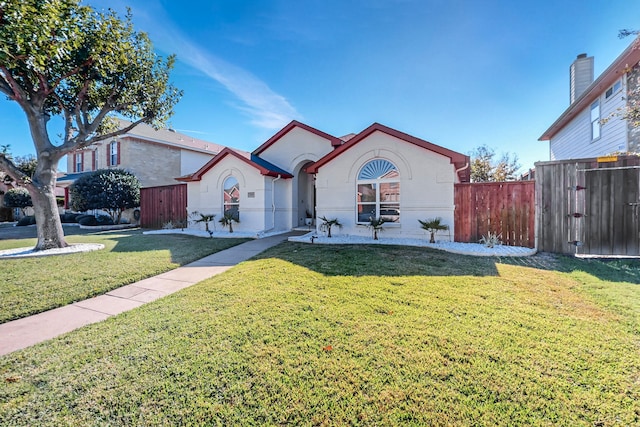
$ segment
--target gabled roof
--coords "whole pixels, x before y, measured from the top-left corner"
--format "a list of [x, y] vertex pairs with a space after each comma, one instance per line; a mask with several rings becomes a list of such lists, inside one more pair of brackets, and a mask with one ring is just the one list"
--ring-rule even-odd
[[264, 143], [255, 150], [254, 149], [253, 154], [258, 155], [264, 151], [296, 127], [303, 129], [316, 135], [328, 140], [334, 147], [340, 146], [343, 142], [340, 138], [335, 137], [298, 121], [293, 120]]
[[575, 100], [543, 134], [538, 140], [541, 141], [548, 141], [553, 137], [569, 123], [580, 113], [588, 107], [606, 90], [618, 79], [622, 76], [632, 67], [640, 62], [640, 38], [636, 38], [627, 48], [583, 93], [579, 98]]
[[283, 178], [292, 178], [293, 175], [262, 159], [252, 154], [231, 149], [227, 147], [225, 148], [197, 171], [195, 173], [176, 178], [179, 181], [185, 182], [196, 181], [200, 181], [202, 177], [206, 173], [228, 155], [236, 158], [259, 170], [262, 175], [275, 177], [280, 176]]
[[[178, 132], [171, 128], [167, 128], [156, 130], [151, 126], [142, 122], [126, 133], [118, 136], [120, 138], [136, 138], [160, 144], [208, 154], [216, 154], [222, 151], [225, 147], [221, 145], [195, 138]], [[122, 119], [118, 119], [120, 128], [130, 125], [132, 123]]]
[[469, 182], [469, 156], [453, 151], [418, 138], [383, 125], [376, 122], [349, 140], [305, 169], [307, 173], [316, 173], [323, 166], [341, 154], [365, 139], [376, 131], [382, 132], [420, 147], [450, 158], [450, 162], [455, 165], [455, 168], [459, 170], [458, 174], [461, 182]]

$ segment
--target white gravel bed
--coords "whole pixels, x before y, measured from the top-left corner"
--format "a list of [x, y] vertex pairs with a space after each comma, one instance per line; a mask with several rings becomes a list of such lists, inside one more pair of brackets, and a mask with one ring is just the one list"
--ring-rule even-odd
[[144, 231], [143, 234], [181, 234], [192, 235], [197, 237], [214, 238], [252, 238], [257, 239], [285, 233], [288, 231], [259, 232], [261, 233], [249, 232], [243, 232], [235, 231], [231, 233], [227, 231], [213, 231], [211, 234], [203, 230], [197, 230], [185, 228], [186, 229], [168, 229]]
[[73, 244], [63, 248], [58, 248], [41, 251], [34, 251], [34, 247], [21, 248], [17, 248], [5, 250], [0, 250], [0, 259], [9, 259], [46, 256], [76, 253], [83, 252], [87, 252], [104, 249], [104, 244]]
[[489, 248], [482, 244], [474, 243], [445, 242], [429, 243], [428, 240], [405, 238], [390, 238], [380, 237], [378, 241], [370, 237], [347, 235], [337, 235], [330, 238], [312, 232], [302, 236], [289, 237], [289, 241], [296, 242], [311, 243], [311, 236], [318, 236], [312, 240], [314, 244], [365, 244], [398, 245], [426, 247], [464, 255], [483, 256], [509, 256], [513, 257], [530, 256], [535, 254], [536, 250], [531, 248], [501, 245], [496, 246]]

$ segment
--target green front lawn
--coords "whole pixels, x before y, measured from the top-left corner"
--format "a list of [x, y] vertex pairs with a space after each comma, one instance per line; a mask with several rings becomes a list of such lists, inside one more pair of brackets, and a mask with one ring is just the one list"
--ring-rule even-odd
[[[210, 254], [241, 243], [248, 239], [207, 239], [178, 234], [144, 235], [139, 231], [118, 231], [66, 236], [67, 243], [100, 243], [105, 245], [105, 249], [92, 252], [42, 257], [0, 260], [0, 323], [20, 318], [105, 293], [116, 288], [175, 268]], [[21, 247], [33, 247], [36, 242], [35, 238], [15, 240], [0, 240], [0, 250]]]
[[624, 426], [640, 424], [640, 288], [637, 284], [639, 264], [608, 264], [567, 259], [498, 260], [448, 254], [423, 248], [323, 246], [285, 243], [220, 275], [165, 298], [34, 347], [0, 358], [0, 425], [452, 425], [519, 425]]

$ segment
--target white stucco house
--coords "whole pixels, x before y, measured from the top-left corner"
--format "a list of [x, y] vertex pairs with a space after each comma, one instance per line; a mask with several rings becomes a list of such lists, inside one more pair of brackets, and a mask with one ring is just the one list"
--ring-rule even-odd
[[[285, 231], [304, 226], [307, 215], [313, 217], [316, 228], [323, 222], [318, 218], [338, 219], [343, 226], [331, 233], [356, 235], [371, 233], [366, 227], [370, 217], [383, 217], [388, 222], [384, 224], [385, 237], [428, 237], [417, 220], [440, 217], [451, 229], [437, 237], [441, 240], [452, 240], [454, 221], [454, 183], [469, 182], [469, 157], [374, 122], [360, 133], [338, 138], [299, 122], [293, 121], [251, 153], [226, 148], [196, 172], [179, 178], [188, 185], [187, 211], [215, 215], [218, 219], [226, 212], [232, 212], [241, 221], [234, 225], [234, 230], [259, 234], [274, 231]], [[203, 227], [201, 223], [191, 227]]]
[[640, 152], [640, 128], [632, 121], [625, 119], [622, 114], [630, 107], [636, 107], [640, 101], [640, 39], [637, 39], [606, 68], [603, 73], [594, 80], [594, 58], [581, 53], [571, 65], [569, 75], [570, 105], [542, 135], [539, 141], [549, 141], [549, 160], [577, 159], [604, 156], [615, 153]]

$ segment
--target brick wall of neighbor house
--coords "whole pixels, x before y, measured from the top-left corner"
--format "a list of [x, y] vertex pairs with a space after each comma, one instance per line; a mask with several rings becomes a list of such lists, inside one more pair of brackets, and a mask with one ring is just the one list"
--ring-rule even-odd
[[134, 173], [140, 181], [142, 187], [151, 187], [168, 185], [172, 185], [178, 183], [174, 178], [180, 176], [181, 172], [180, 150], [176, 148], [144, 142], [144, 141], [132, 138], [121, 139], [121, 167]]
[[[627, 105], [635, 105], [640, 106], [640, 66], [636, 64], [628, 74], [627, 83]], [[628, 129], [628, 152], [640, 152], [640, 127], [635, 126], [630, 120], [627, 125]]]

